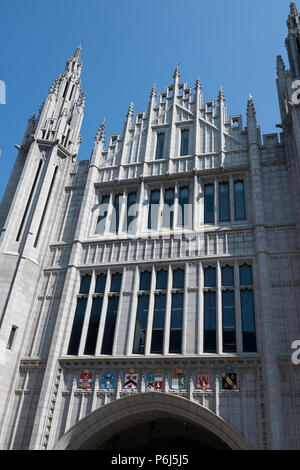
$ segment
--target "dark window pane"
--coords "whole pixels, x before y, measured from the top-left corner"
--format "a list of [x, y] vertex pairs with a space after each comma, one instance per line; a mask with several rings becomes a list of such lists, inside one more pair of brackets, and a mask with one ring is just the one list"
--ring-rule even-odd
[[68, 355], [77, 355], [78, 353], [80, 342], [85, 313], [87, 300], [86, 298], [79, 298], [77, 301], [77, 305], [74, 318], [71, 335], [68, 350]]
[[140, 283], [139, 290], [147, 291], [150, 290], [151, 282], [151, 272], [141, 272], [140, 275]]
[[168, 273], [167, 271], [158, 271], [156, 274], [156, 289], [167, 289], [167, 285]]
[[184, 275], [185, 271], [181, 269], [178, 269], [173, 271], [173, 288], [184, 288]]
[[103, 233], [105, 230], [106, 220], [108, 212], [109, 202], [109, 196], [103, 196], [101, 201], [100, 210], [100, 214], [98, 218], [96, 233]]
[[164, 133], [161, 133], [157, 134], [157, 139], [156, 154], [155, 158], [157, 159], [161, 159], [163, 158], [164, 142], [164, 138], [165, 134]]
[[106, 274], [102, 273], [98, 275], [97, 276], [96, 278], [95, 293], [104, 293], [105, 289], [106, 281]]
[[207, 287], [215, 287], [216, 285], [216, 268], [210, 267], [204, 269], [204, 286]]
[[105, 325], [103, 339], [101, 354], [112, 354], [113, 343], [114, 339], [115, 328], [117, 316], [119, 297], [112, 297], [108, 299], [108, 304]]
[[182, 130], [181, 133], [181, 144], [180, 155], [183, 156], [188, 155], [189, 139], [189, 130]]
[[226, 267], [222, 267], [222, 286], [233, 286], [234, 284], [234, 271], [233, 267], [229, 266], [224, 266]]
[[118, 233], [119, 229], [120, 214], [121, 206], [123, 198], [122, 195], [115, 195], [113, 207], [113, 210], [111, 224], [111, 229], [110, 229], [112, 233]]
[[243, 343], [243, 352], [256, 352], [257, 350], [256, 342], [255, 323], [254, 306], [253, 291], [249, 290], [244, 290], [240, 292], [241, 296], [241, 305], [242, 321]]
[[91, 275], [84, 275], [86, 276], [82, 276], [81, 281], [80, 289], [79, 293], [82, 294], [87, 294], [89, 293], [89, 289], [91, 280]]
[[216, 353], [216, 292], [205, 292], [204, 295], [204, 352], [209, 353]]
[[160, 191], [158, 190], [155, 190], [151, 191], [150, 201], [148, 217], [148, 228], [153, 230], [157, 228], [158, 222], [159, 205], [160, 201]]
[[112, 275], [111, 280], [111, 287], [110, 291], [113, 292], [120, 292], [121, 286], [122, 274], [118, 273], [116, 273]]
[[223, 352], [236, 352], [236, 342], [235, 319], [235, 309], [234, 296], [234, 292], [230, 291], [222, 292], [222, 313], [223, 335]]
[[130, 233], [134, 233], [136, 227], [134, 222], [137, 216], [137, 212], [136, 201], [137, 196], [136, 193], [129, 193], [127, 199], [127, 232]]
[[181, 226], [188, 226], [189, 205], [189, 188], [187, 187], [182, 187], [184, 188], [180, 188], [179, 192], [178, 211], [178, 225]]
[[165, 319], [166, 297], [163, 293], [155, 296], [154, 314], [153, 323], [152, 334], [151, 349], [151, 353], [162, 354], [163, 352], [163, 345], [164, 327]]
[[242, 267], [241, 265], [239, 269], [240, 273], [240, 285], [251, 285], [253, 284], [252, 275], [252, 267], [249, 265], [243, 265]]
[[182, 335], [182, 326], [183, 304], [183, 294], [173, 294], [172, 296], [171, 319], [170, 334], [169, 353], [181, 353]]
[[163, 227], [168, 228], [172, 228], [173, 226], [174, 206], [174, 189], [167, 189], [165, 192], [164, 204], [163, 211]]
[[138, 302], [136, 323], [134, 339], [133, 352], [135, 354], [145, 354], [145, 343], [147, 327], [148, 314], [149, 300], [149, 295], [143, 295], [138, 297]]
[[235, 219], [238, 220], [242, 220], [246, 218], [245, 209], [244, 185], [242, 181], [236, 181], [234, 184], [234, 191], [235, 211]]
[[229, 213], [229, 185], [226, 181], [225, 183], [220, 183], [219, 186], [219, 219], [221, 222], [224, 221], [228, 221], [230, 220]]
[[88, 329], [86, 342], [84, 354], [93, 355], [95, 354], [96, 345], [98, 333], [100, 319], [103, 299], [102, 297], [97, 297], [93, 299], [91, 312]]
[[204, 223], [214, 223], [214, 185], [212, 184], [207, 184], [209, 185], [205, 185], [204, 192]]

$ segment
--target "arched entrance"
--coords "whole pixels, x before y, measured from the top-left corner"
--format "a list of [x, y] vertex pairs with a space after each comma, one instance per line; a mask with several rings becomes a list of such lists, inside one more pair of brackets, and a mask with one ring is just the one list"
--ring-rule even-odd
[[170, 394], [155, 392], [147, 392], [121, 398], [96, 410], [85, 418], [80, 421], [63, 436], [54, 447], [55, 450], [130, 450], [144, 451], [174, 449], [195, 450], [203, 449], [212, 450], [245, 450], [249, 449], [243, 438], [230, 426], [222, 419], [209, 410], [187, 399]]

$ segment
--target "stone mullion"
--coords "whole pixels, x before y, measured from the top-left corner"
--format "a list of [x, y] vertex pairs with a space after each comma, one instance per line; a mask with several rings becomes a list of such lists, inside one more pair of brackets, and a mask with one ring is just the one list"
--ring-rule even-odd
[[183, 300], [183, 308], [182, 329], [182, 354], [185, 355], [187, 354], [186, 350], [187, 344], [187, 321], [188, 311], [187, 307], [188, 301], [188, 289], [187, 284], [188, 276], [188, 272], [189, 266], [188, 268], [188, 263], [185, 263], [184, 285]]
[[70, 429], [70, 425], [72, 416], [73, 406], [75, 393], [77, 389], [76, 377], [75, 374], [74, 374], [72, 382], [72, 387], [70, 393], [70, 398], [68, 406], [67, 417], [66, 421], [65, 426], [64, 432], [66, 432]]
[[164, 330], [164, 335], [163, 354], [166, 355], [169, 353], [169, 344], [170, 334], [171, 312], [171, 308], [172, 296], [171, 292], [172, 286], [172, 268], [170, 264], [168, 267], [168, 279], [166, 297], [165, 321]]
[[204, 282], [203, 269], [201, 261], [198, 266], [199, 266], [199, 275], [198, 298], [198, 310], [197, 339], [197, 354], [199, 355], [203, 354], [204, 346], [203, 347], [204, 341], [204, 296], [203, 292]]
[[91, 314], [93, 298], [91, 294], [95, 291], [95, 287], [96, 279], [95, 271], [93, 271], [90, 286], [85, 312], [84, 319], [84, 321], [82, 329], [80, 342], [78, 352], [78, 356], [80, 356], [84, 354], [84, 350], [86, 342], [87, 336], [88, 327]]
[[104, 332], [108, 302], [108, 294], [110, 290], [111, 278], [111, 274], [110, 269], [108, 269], [106, 283], [103, 298], [101, 313], [99, 325], [98, 334], [95, 351], [95, 355], [99, 355], [101, 354], [101, 350]]
[[116, 322], [114, 336], [112, 351], [112, 356], [116, 356], [117, 342], [119, 334], [119, 330], [121, 313], [123, 300], [123, 292], [125, 289], [126, 268], [124, 266], [122, 273], [122, 278], [120, 292], [118, 295], [119, 296], [118, 307]]
[[217, 348], [217, 354], [222, 354], [223, 352], [223, 339], [222, 334], [223, 336], [222, 319], [222, 302], [221, 273], [221, 269], [219, 261], [218, 260], [216, 269], [217, 271], [216, 275], [217, 273], [216, 279], [217, 277], [216, 298], [216, 332], [217, 338], [216, 344]]
[[235, 296], [235, 311], [236, 333], [236, 337], [237, 353], [242, 353], [243, 351], [242, 332], [242, 317], [240, 296], [239, 275], [239, 265], [237, 260], [235, 260], [234, 265], [234, 274]]
[[135, 329], [135, 323], [137, 312], [138, 298], [139, 276], [139, 270], [138, 266], [136, 266], [135, 271], [134, 283], [132, 297], [131, 302], [130, 313], [128, 333], [128, 336], [126, 348], [126, 355], [131, 355], [133, 352], [133, 348]]

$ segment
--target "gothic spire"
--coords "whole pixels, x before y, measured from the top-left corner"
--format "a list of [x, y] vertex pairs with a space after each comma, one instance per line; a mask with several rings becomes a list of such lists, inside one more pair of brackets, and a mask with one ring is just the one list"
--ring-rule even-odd
[[295, 2], [291, 2], [290, 5], [290, 13], [291, 15], [296, 17], [297, 16], [299, 15], [298, 12]]
[[200, 76], [198, 75], [195, 85], [195, 90], [200, 90], [202, 89], [202, 85], [200, 80]]
[[224, 91], [223, 90], [223, 86], [221, 86], [220, 89], [218, 96], [218, 102], [221, 103], [219, 102], [223, 102], [227, 101], [225, 99]]
[[131, 103], [128, 110], [127, 117], [127, 118], [131, 118], [133, 114], [133, 107], [134, 105], [132, 101]]
[[277, 72], [278, 76], [281, 72], [285, 72], [285, 65], [283, 59], [281, 55], [278, 55], [277, 58]]

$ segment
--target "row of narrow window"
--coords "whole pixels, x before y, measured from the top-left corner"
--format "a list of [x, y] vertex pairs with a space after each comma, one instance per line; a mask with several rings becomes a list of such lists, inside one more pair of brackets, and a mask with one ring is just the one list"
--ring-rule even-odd
[[[236, 291], [235, 287], [234, 270], [233, 266], [225, 266], [221, 268], [222, 334], [223, 353], [233, 353], [237, 351], [236, 313]], [[243, 352], [257, 352], [256, 340], [252, 269], [251, 265], [244, 264], [239, 267], [239, 278], [240, 312]], [[203, 337], [203, 353], [217, 353], [217, 284], [215, 267], [206, 267], [204, 271], [204, 286], [203, 290], [204, 304]], [[164, 354], [164, 339], [168, 284], [168, 270], [156, 271], [153, 313], [153, 320], [151, 328], [150, 354]], [[184, 300], [185, 273], [183, 269], [172, 270], [171, 291], [171, 310], [168, 352], [182, 354], [182, 335]], [[145, 349], [148, 325], [149, 304], [152, 278], [152, 274], [149, 270], [140, 273], [138, 298], [132, 354], [146, 354]], [[108, 295], [101, 353], [107, 355], [112, 355], [122, 278], [122, 274], [114, 273], [111, 277], [110, 287], [107, 291]], [[96, 276], [96, 281], [84, 350], [84, 355], [94, 355], [96, 350], [99, 328], [104, 296], [106, 289], [107, 273], [101, 273]], [[91, 281], [91, 274], [82, 277], [75, 315], [68, 350], [68, 355], [78, 355]]]
[[[126, 205], [125, 214], [126, 212], [126, 229], [128, 233], [134, 233], [136, 229], [135, 223], [138, 213], [138, 199], [137, 192], [129, 192], [126, 199], [122, 194], [116, 194], [114, 197], [110, 227], [107, 227], [107, 219], [110, 201], [110, 195], [101, 195], [100, 215], [97, 222], [96, 233], [103, 233], [106, 231], [113, 233], [118, 233], [120, 229], [120, 216], [122, 204]], [[175, 188], [169, 188], [164, 190], [163, 201], [161, 201], [161, 193], [159, 189], [151, 190], [149, 197], [149, 204], [147, 225], [148, 229], [157, 230], [161, 214], [161, 224], [163, 228], [174, 228]], [[190, 204], [189, 187], [185, 186], [179, 188], [178, 201], [178, 211], [177, 226], [191, 229], [192, 225], [192, 205]], [[231, 220], [230, 207], [230, 187], [229, 182], [220, 182], [218, 187], [219, 209], [218, 218], [219, 222], [226, 222]], [[242, 180], [233, 181], [234, 215], [234, 220], [239, 221], [246, 219], [244, 184]], [[204, 224], [214, 224], [216, 219], [215, 206], [215, 185], [213, 183], [204, 185]]]
[[[181, 132], [180, 154], [180, 156], [185, 156], [189, 155], [189, 130], [184, 128]], [[155, 155], [155, 159], [163, 159], [164, 157], [164, 151], [165, 133], [161, 132], [157, 134], [156, 149]]]

